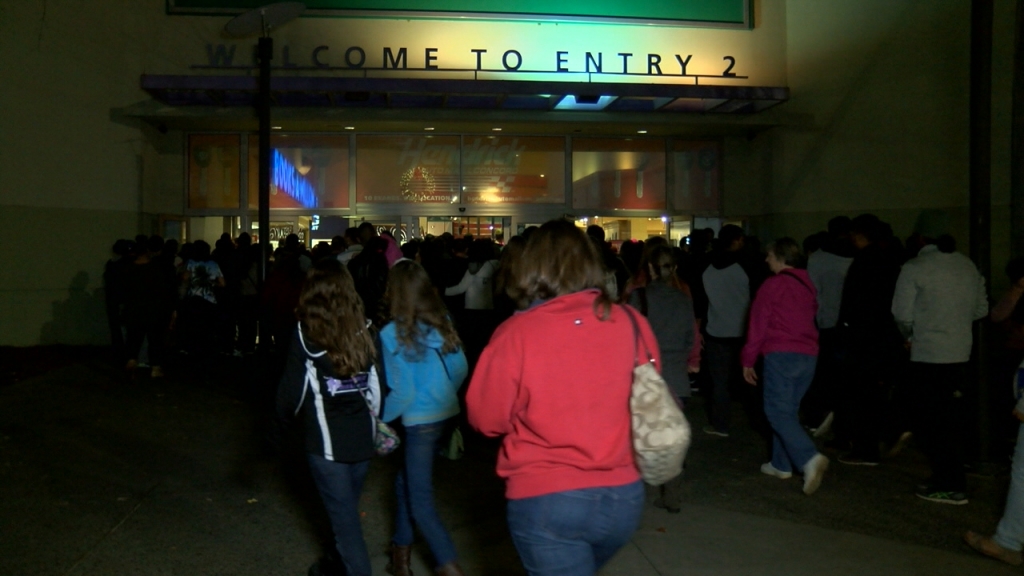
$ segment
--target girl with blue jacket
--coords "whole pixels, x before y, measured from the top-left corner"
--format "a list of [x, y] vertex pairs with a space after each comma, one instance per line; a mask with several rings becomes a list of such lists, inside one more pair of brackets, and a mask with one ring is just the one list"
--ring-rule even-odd
[[468, 374], [467, 361], [455, 329], [426, 271], [416, 261], [405, 260], [397, 262], [389, 273], [386, 297], [390, 310], [391, 321], [380, 333], [385, 375], [391, 390], [385, 401], [384, 422], [401, 419], [406, 431], [404, 443], [404, 464], [396, 480], [398, 511], [387, 572], [396, 576], [411, 575], [409, 565], [414, 533], [413, 524], [419, 527], [433, 554], [438, 575], [447, 576], [462, 575], [453, 542], [437, 514], [433, 499], [432, 474], [433, 460], [447, 420], [460, 413], [457, 391]]

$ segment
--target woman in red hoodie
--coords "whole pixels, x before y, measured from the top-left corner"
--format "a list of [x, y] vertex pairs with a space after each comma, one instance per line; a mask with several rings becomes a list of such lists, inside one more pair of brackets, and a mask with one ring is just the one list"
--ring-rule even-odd
[[[499, 327], [482, 354], [467, 392], [468, 422], [487, 436], [504, 436], [496, 473], [506, 480], [509, 530], [528, 574], [568, 576], [595, 574], [631, 537], [640, 522], [645, 492], [632, 454], [629, 397], [636, 358], [645, 358], [647, 346], [660, 366], [656, 339], [647, 322], [637, 311], [613, 305], [604, 290], [605, 278], [601, 260], [589, 239], [570, 222], [552, 220], [541, 227], [530, 238], [514, 269], [510, 292], [523, 309]], [[640, 328], [639, 339], [627, 314], [632, 314]]]
[[818, 350], [818, 333], [815, 323], [817, 309], [816, 290], [805, 269], [806, 261], [797, 242], [790, 238], [783, 238], [770, 245], [766, 261], [774, 275], [761, 286], [751, 307], [747, 341], [741, 356], [745, 380], [752, 385], [757, 385], [757, 375], [754, 366], [759, 356], [764, 356], [764, 410], [773, 431], [772, 460], [761, 467], [763, 473], [782, 479], [790, 479], [794, 466], [804, 474], [803, 492], [808, 495], [817, 491], [830, 461], [817, 451], [815, 444], [800, 425], [798, 414], [800, 403], [814, 376]]

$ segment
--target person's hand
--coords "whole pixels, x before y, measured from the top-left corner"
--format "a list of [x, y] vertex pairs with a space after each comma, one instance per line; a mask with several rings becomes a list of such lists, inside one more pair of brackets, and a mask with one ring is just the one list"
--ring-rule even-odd
[[743, 376], [745, 381], [751, 385], [757, 386], [758, 378], [755, 369], [752, 367], [743, 367]]
[[1016, 409], [1014, 409], [1012, 413], [1019, 421], [1024, 422], [1024, 416], [1021, 412]]
[[689, 374], [696, 374], [700, 372], [700, 366], [699, 364], [697, 365], [688, 365], [687, 370]]

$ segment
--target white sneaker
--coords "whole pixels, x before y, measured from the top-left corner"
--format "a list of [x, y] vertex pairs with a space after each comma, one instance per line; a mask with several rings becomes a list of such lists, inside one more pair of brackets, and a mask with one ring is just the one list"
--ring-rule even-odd
[[811, 495], [819, 489], [824, 475], [829, 465], [829, 459], [818, 452], [804, 467], [804, 479], [803, 492], [807, 495]]
[[775, 468], [770, 461], [766, 463], [762, 464], [760, 469], [762, 473], [771, 476], [784, 480], [792, 477], [792, 472], [787, 472], [781, 471]]
[[833, 423], [834, 417], [834, 412], [829, 412], [826, 416], [822, 422], [817, 428], [813, 430], [812, 436], [815, 438], [820, 438], [826, 435], [829, 431]]

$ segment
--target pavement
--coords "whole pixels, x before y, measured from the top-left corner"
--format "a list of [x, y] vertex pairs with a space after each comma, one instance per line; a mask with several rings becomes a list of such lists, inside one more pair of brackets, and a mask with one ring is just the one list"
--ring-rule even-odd
[[[131, 380], [100, 358], [82, 360], [0, 387], [0, 576], [198, 575], [303, 575], [328, 544], [330, 530], [301, 458], [280, 459], [267, 454], [262, 438], [267, 390], [259, 381], [268, 368], [250, 360], [224, 359], [218, 367], [190, 374], [171, 371], [169, 378]], [[820, 491], [810, 498], [801, 494], [799, 479], [784, 481], [759, 474], [765, 446], [740, 415], [731, 439], [702, 436], [703, 412], [699, 400], [687, 409], [697, 433], [688, 461], [685, 503], [679, 515], [647, 506], [640, 531], [600, 573], [604, 575], [788, 575], [996, 575], [1022, 572], [971, 552], [959, 539], [967, 528], [990, 533], [1001, 514], [1007, 479], [971, 476], [971, 504], [958, 507], [926, 503], [912, 496], [912, 485], [926, 473], [921, 456], [912, 451], [875, 469], [833, 465]], [[467, 456], [459, 461], [438, 460], [435, 476], [439, 511], [452, 533], [467, 575], [524, 574], [505, 526], [503, 486], [493, 473], [495, 445], [469, 434]], [[376, 574], [383, 574], [394, 505], [391, 489], [396, 458], [374, 460], [361, 502], [365, 534]], [[419, 543], [414, 553], [414, 573], [429, 575], [427, 549]]]

